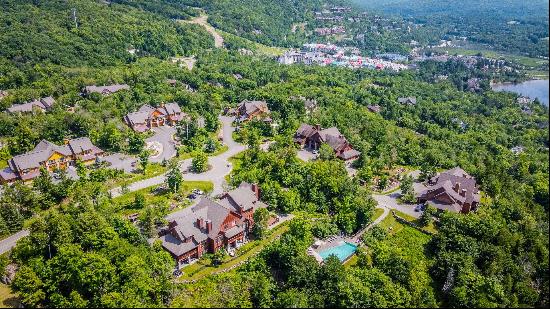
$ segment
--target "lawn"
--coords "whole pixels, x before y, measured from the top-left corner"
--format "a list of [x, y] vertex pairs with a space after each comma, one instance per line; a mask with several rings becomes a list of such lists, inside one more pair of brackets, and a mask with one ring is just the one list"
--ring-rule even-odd
[[10, 287], [4, 284], [0, 283], [0, 307], [5, 308], [19, 308], [20, 306], [19, 300], [17, 298], [17, 294], [13, 293]]
[[230, 179], [231, 175], [232, 174], [239, 169], [241, 165], [241, 161], [244, 155], [244, 153], [240, 153], [228, 159], [228, 161], [232, 164], [233, 170], [232, 168], [232, 173], [229, 174], [224, 177], [227, 182], [230, 183]]
[[373, 222], [381, 216], [384, 212], [384, 210], [380, 208], [376, 208], [374, 211], [373, 217], [371, 219]]
[[133, 192], [125, 194], [113, 199], [113, 203], [117, 205], [122, 214], [126, 215], [140, 211], [136, 209], [124, 208], [132, 202], [133, 202], [137, 194], [143, 194], [145, 201], [145, 205], [159, 205], [171, 202], [179, 206], [177, 208], [183, 208], [189, 205], [190, 201], [186, 198], [182, 203], [181, 197], [184, 197], [191, 193], [192, 189], [198, 189], [208, 193], [213, 190], [213, 183], [206, 181], [184, 181], [182, 184], [178, 195], [181, 198], [176, 199], [177, 196], [170, 192], [166, 191], [159, 193], [155, 193], [155, 190], [158, 186], [146, 188]]
[[119, 178], [112, 180], [114, 181], [109, 181], [108, 186], [109, 188], [113, 188], [126, 185], [146, 179], [158, 176], [167, 172], [167, 168], [157, 163], [152, 163], [147, 166], [145, 173], [131, 174], [122, 174]]
[[240, 263], [254, 256], [286, 231], [288, 230], [288, 222], [284, 222], [272, 230], [268, 238], [261, 240], [256, 240], [244, 245], [243, 247], [239, 248], [237, 252], [238, 256], [234, 257], [227, 257], [223, 264], [216, 267], [211, 265], [211, 261], [209, 258], [201, 259], [194, 264], [186, 267], [182, 269], [183, 275], [178, 279], [182, 281], [187, 280], [197, 280], [209, 275], [220, 272], [235, 266]]
[[[378, 225], [383, 228], [391, 234], [394, 235], [399, 232], [404, 228], [404, 225], [396, 221], [395, 217], [390, 214]], [[401, 217], [410, 222], [418, 224], [418, 219], [404, 213], [397, 211], [394, 212]], [[433, 222], [427, 226], [422, 229], [432, 233], [437, 233], [436, 229]], [[415, 229], [411, 227], [407, 228]]]

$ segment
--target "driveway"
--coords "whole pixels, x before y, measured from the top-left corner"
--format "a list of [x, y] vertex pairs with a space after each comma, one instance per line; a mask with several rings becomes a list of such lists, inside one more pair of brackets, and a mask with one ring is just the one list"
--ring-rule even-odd
[[5, 253], [12, 249], [16, 244], [18, 240], [29, 235], [29, 231], [27, 230], [22, 230], [8, 237], [1, 241], [0, 242], [0, 255]]
[[396, 200], [401, 196], [401, 192], [395, 192], [389, 195], [372, 195], [377, 202], [379, 206], [381, 206], [385, 208], [397, 210], [406, 214], [414, 217], [419, 218], [422, 212], [415, 212], [414, 209], [415, 205], [399, 204]]
[[[184, 174], [183, 176], [184, 180], [193, 181], [210, 181], [214, 184], [214, 188], [211, 194], [213, 196], [219, 195], [225, 191], [228, 184], [225, 180], [225, 176], [230, 174], [233, 168], [232, 164], [229, 161], [230, 158], [245, 150], [247, 147], [234, 141], [232, 135], [234, 128], [232, 127], [233, 117], [220, 116], [219, 118], [222, 123], [223, 142], [229, 147], [227, 151], [217, 156], [209, 157], [209, 164], [212, 168], [206, 172], [198, 174], [190, 172]], [[183, 172], [190, 170], [192, 160], [188, 159], [181, 162], [180, 166]]]
[[[231, 173], [233, 166], [228, 162], [229, 158], [245, 150], [246, 146], [238, 143], [233, 140], [232, 135], [234, 129], [231, 125], [234, 119], [233, 117], [220, 116], [219, 118], [222, 123], [223, 142], [229, 147], [227, 151], [215, 157], [209, 157], [209, 164], [211, 168], [209, 171], [199, 174], [187, 172], [191, 166], [192, 159], [184, 160], [180, 162], [180, 168], [183, 174], [183, 179], [187, 181], [210, 181], [215, 185], [211, 196], [216, 196], [226, 191], [227, 184], [225, 180], [225, 176]], [[165, 174], [159, 176], [136, 182], [127, 186], [129, 192], [137, 191], [149, 187], [162, 184], [165, 180]], [[110, 191], [112, 197], [116, 197], [122, 194], [121, 188], [115, 188]]]
[[[417, 218], [419, 218], [422, 213], [421, 211], [417, 212], [413, 209], [419, 204], [399, 204], [398, 201], [402, 194], [402, 192], [400, 189], [386, 195], [378, 194], [372, 194], [373, 198], [377, 201], [380, 207], [385, 207], [389, 209], [394, 209]], [[428, 188], [422, 183], [414, 180], [413, 185], [414, 192], [417, 196]], [[420, 177], [420, 170], [416, 170], [411, 172], [407, 174], [412, 177], [416, 180]]]
[[313, 160], [317, 158], [318, 155], [314, 154], [309, 150], [305, 149], [299, 149], [297, 153], [297, 157], [303, 161], [308, 162]]
[[169, 160], [173, 158], [177, 155], [177, 151], [175, 143], [172, 136], [176, 133], [176, 129], [174, 127], [164, 126], [162, 127], [156, 127], [151, 130], [155, 133], [152, 137], [146, 139], [145, 141], [147, 145], [157, 145], [156, 150], [157, 148], [160, 152], [158, 155], [149, 157], [152, 163], [160, 163], [165, 160]]
[[109, 164], [107, 168], [112, 169], [121, 170], [127, 173], [134, 173], [137, 169], [138, 163], [136, 158], [134, 157], [118, 153], [113, 154], [109, 155], [99, 159]]

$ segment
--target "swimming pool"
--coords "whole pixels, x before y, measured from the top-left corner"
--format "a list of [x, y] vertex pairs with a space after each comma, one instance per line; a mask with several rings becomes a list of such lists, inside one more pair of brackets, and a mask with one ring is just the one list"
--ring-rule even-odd
[[326, 260], [330, 255], [334, 255], [342, 262], [344, 261], [352, 255], [354, 254], [358, 247], [348, 242], [344, 242], [338, 246], [326, 249], [320, 252], [319, 253], [323, 260]]

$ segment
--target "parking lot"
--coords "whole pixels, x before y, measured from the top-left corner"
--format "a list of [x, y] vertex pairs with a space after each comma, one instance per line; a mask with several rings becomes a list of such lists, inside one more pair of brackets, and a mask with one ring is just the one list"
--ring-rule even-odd
[[297, 157], [303, 161], [308, 162], [317, 158], [318, 156], [318, 154], [312, 153], [314, 152], [306, 149], [300, 149], [302, 150], [298, 150]]

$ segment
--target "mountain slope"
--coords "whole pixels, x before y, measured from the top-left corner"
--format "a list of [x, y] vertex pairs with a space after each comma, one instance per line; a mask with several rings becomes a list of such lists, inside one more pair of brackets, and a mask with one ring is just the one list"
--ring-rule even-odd
[[465, 36], [473, 43], [489, 45], [499, 50], [533, 56], [548, 56], [548, 0], [534, 0], [530, 1], [518, 0], [467, 0], [461, 1], [439, 0], [355, 0], [353, 1], [366, 9], [377, 10], [385, 14], [395, 14], [407, 18], [411, 18], [417, 22], [439, 29], [450, 35]]
[[[124, 5], [114, 4], [108, 5], [104, 3], [90, 0], [68, 1], [51, 0], [37, 1], [33, 4], [19, 0], [1, 0], [2, 13], [0, 15], [0, 57], [4, 57], [16, 62], [27, 63], [50, 62], [67, 66], [90, 65], [103, 65], [130, 61], [133, 57], [127, 50], [132, 47], [143, 53], [163, 58], [176, 55], [188, 55], [213, 46], [213, 41], [210, 35], [199, 26], [178, 24], [156, 14]], [[76, 15], [76, 24], [73, 13]]]

